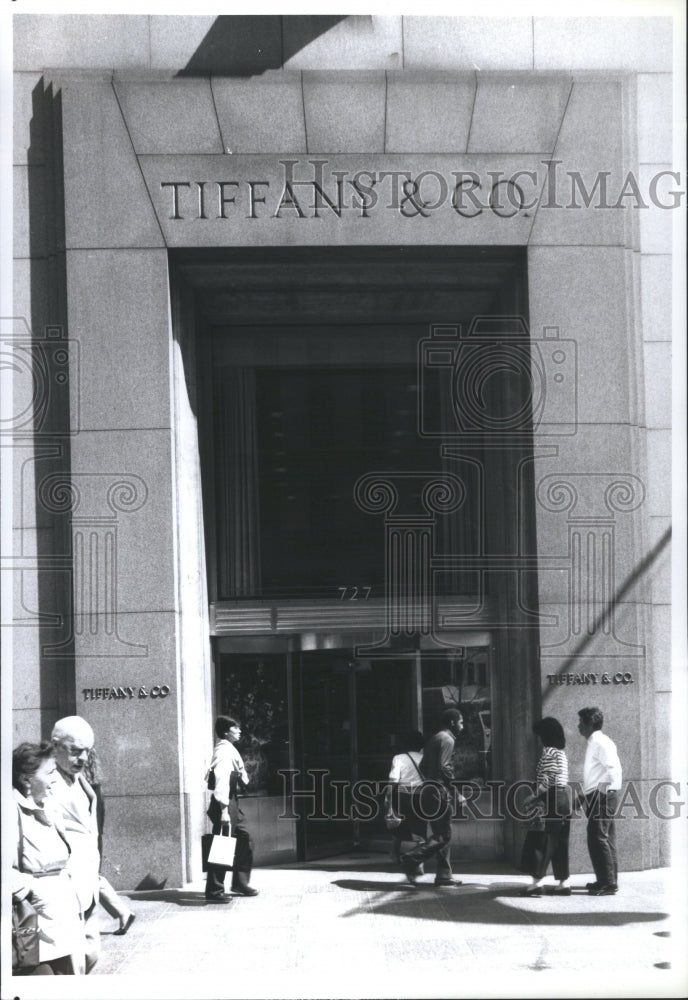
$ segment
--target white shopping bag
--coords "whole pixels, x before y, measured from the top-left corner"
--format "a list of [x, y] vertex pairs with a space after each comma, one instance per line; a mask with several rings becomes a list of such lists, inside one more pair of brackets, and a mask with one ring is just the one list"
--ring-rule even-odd
[[236, 845], [236, 839], [230, 836], [214, 835], [208, 857], [209, 864], [227, 868], [232, 868], [234, 862], [234, 858]]

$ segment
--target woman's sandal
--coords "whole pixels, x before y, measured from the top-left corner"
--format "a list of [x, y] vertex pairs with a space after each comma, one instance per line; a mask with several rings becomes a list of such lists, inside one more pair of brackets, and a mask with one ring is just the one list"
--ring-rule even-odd
[[137, 915], [132, 911], [125, 919], [121, 921], [120, 928], [113, 933], [120, 936], [125, 935], [133, 923]]
[[521, 891], [521, 895], [525, 897], [541, 897], [543, 894], [543, 886], [535, 886], [533, 887], [526, 887]]

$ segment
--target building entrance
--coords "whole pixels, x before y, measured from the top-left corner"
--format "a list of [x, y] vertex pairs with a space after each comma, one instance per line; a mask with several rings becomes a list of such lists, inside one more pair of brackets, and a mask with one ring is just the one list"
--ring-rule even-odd
[[[220, 711], [241, 717], [243, 731], [241, 750], [251, 779], [246, 808], [261, 818], [261, 851], [284, 858], [292, 848], [300, 860], [311, 860], [359, 848], [388, 851], [391, 839], [384, 822], [384, 793], [394, 756], [408, 749], [417, 733], [426, 737], [436, 730], [443, 709], [456, 706], [463, 712], [465, 728], [454, 755], [455, 776], [486, 817], [490, 814], [489, 789], [493, 776], [493, 717], [501, 730], [501, 707], [494, 697], [489, 636], [471, 635], [457, 636], [457, 648], [443, 656], [424, 656], [423, 651], [390, 659], [357, 657], [355, 644], [342, 636], [320, 634], [315, 641], [312, 634], [290, 636], [279, 652], [274, 640], [243, 637], [215, 642], [218, 653], [218, 698]], [[503, 838], [498, 824], [466, 815], [460, 825], [456, 848], [464, 858], [495, 858], [503, 854]]]
[[[380, 809], [352, 801], [356, 790], [371, 803], [374, 794], [360, 783], [383, 783], [409, 729], [433, 732], [441, 708], [459, 703], [467, 716], [467, 738], [457, 750], [457, 777], [483, 785], [495, 774], [508, 780], [520, 771], [539, 687], [531, 613], [537, 606], [536, 574], [499, 572], [499, 559], [534, 551], [531, 480], [529, 345], [523, 313], [525, 286], [524, 257], [518, 249], [347, 248], [249, 252], [173, 257], [175, 279], [196, 289], [193, 300], [211, 635], [216, 639], [217, 707], [240, 714], [252, 744], [244, 749], [256, 777], [255, 791], [280, 811], [277, 770], [298, 771], [297, 797], [293, 847], [301, 858], [321, 856], [356, 845], [389, 843]], [[476, 850], [499, 855], [502, 841], [486, 828], [476, 836]], [[507, 753], [499, 741], [504, 728], [516, 735]], [[251, 731], [247, 718], [262, 713], [262, 730]], [[267, 726], [262, 701], [274, 712]]]

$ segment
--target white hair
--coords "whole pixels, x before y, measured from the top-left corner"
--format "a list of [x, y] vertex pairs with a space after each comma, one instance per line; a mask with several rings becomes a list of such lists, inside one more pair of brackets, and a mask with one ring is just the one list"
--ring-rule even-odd
[[93, 746], [94, 740], [94, 733], [89, 723], [81, 717], [77, 716], [71, 716], [60, 719], [56, 722], [52, 731], [51, 738], [53, 742], [60, 741], [67, 739], [72, 739], [81, 741], [85, 744]]

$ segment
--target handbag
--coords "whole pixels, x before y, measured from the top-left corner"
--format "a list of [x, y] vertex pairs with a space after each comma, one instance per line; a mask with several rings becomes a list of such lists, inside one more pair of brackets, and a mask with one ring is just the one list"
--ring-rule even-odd
[[390, 810], [385, 817], [385, 823], [386, 829], [391, 830], [398, 828], [402, 822], [402, 818]]
[[208, 863], [212, 865], [229, 869], [233, 868], [236, 845], [236, 838], [230, 836], [214, 835], [212, 841], [208, 857]]
[[524, 818], [526, 823], [527, 831], [535, 833], [543, 833], [545, 829], [545, 817], [546, 809], [545, 804], [539, 796], [534, 796], [524, 804], [526, 812]]
[[[16, 970], [30, 968], [39, 965], [39, 946], [40, 934], [38, 926], [38, 914], [35, 908], [26, 898], [19, 900], [13, 896], [12, 903], [12, 969]], [[19, 858], [23, 858], [23, 827], [20, 808], [17, 812], [18, 824], [18, 850]]]
[[27, 899], [17, 900], [13, 898], [12, 909], [12, 969], [16, 970], [37, 966], [39, 962], [39, 941], [38, 914], [36, 910]]
[[202, 835], [201, 839], [202, 869], [203, 873], [207, 873], [208, 869], [208, 856], [212, 842], [213, 834], [207, 833]]
[[232, 870], [236, 847], [236, 838], [231, 836], [203, 834], [201, 839], [202, 859], [202, 872], [207, 872], [210, 865]]

